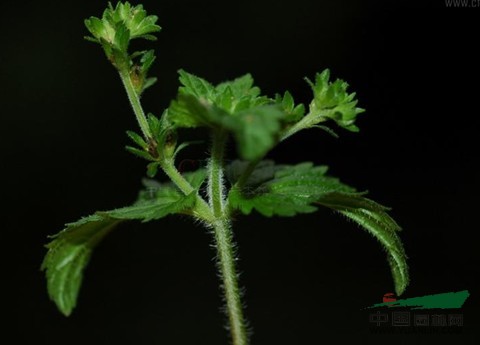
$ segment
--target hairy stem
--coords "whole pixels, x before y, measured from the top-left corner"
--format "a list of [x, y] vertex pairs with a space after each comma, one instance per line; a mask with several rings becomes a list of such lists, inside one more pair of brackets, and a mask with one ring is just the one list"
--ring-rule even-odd
[[141, 105], [139, 97], [133, 85], [128, 69], [124, 69], [119, 71], [121, 79], [127, 93], [129, 100], [134, 112], [138, 123], [145, 139], [148, 140], [152, 137], [151, 133], [145, 114]]
[[[176, 186], [186, 195], [191, 193], [195, 190], [191, 185], [181, 174], [174, 165], [172, 160], [164, 160], [159, 164], [165, 173]], [[214, 222], [215, 219], [210, 208], [204, 199], [198, 194], [196, 204], [193, 210], [193, 215], [197, 218], [201, 219], [210, 223]]]
[[174, 165], [172, 160], [163, 160], [160, 162], [160, 166], [165, 173], [180, 190], [186, 195], [191, 193], [195, 190], [188, 181], [181, 174]]
[[217, 252], [217, 264], [220, 275], [223, 281], [223, 288], [233, 345], [246, 345], [248, 341], [245, 321], [242, 308], [241, 297], [238, 282], [238, 276], [236, 272], [233, 235], [231, 230], [229, 216], [226, 206], [223, 170], [224, 152], [226, 137], [226, 133], [219, 131], [214, 133], [211, 154], [211, 158], [208, 167], [208, 198], [215, 220], [211, 224], [213, 231]]
[[218, 220], [212, 224], [217, 250], [217, 265], [223, 281], [223, 286], [228, 318], [233, 345], [244, 345], [248, 344], [248, 340], [245, 321], [242, 308], [241, 296], [238, 281], [238, 276], [236, 272], [235, 261], [234, 244], [233, 237], [229, 222], [226, 220]]
[[319, 116], [315, 116], [311, 113], [309, 113], [306, 115], [299, 121], [285, 131], [284, 132], [281, 136], [279, 142], [281, 142], [285, 140], [291, 136], [304, 129], [309, 128], [315, 127], [315, 125], [325, 121], [325, 119], [321, 120]]
[[226, 133], [222, 131], [214, 132], [211, 150], [211, 158], [208, 165], [208, 194], [210, 207], [211, 207], [216, 218], [222, 218], [224, 214], [225, 204], [224, 177], [224, 170], [223, 165], [226, 136]]

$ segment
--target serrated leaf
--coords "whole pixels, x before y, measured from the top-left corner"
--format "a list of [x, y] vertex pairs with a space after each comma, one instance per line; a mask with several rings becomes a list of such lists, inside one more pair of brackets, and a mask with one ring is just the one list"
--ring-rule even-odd
[[330, 82], [330, 71], [327, 69], [320, 73], [316, 73], [315, 84], [307, 79], [307, 81], [310, 85], [314, 94], [314, 98], [310, 105], [310, 113], [306, 116], [310, 118], [306, 122], [310, 127], [328, 119], [332, 119], [340, 126], [351, 131], [358, 131], [358, 127], [354, 125], [357, 115], [365, 111], [358, 107], [355, 98], [355, 93], [348, 93], [347, 89], [349, 85], [345, 81], [338, 79], [334, 82]]
[[[316, 210], [314, 202], [319, 195], [336, 191], [353, 191], [353, 189], [340, 183], [338, 179], [326, 176], [327, 167], [323, 166], [313, 166], [313, 164], [308, 162], [292, 166], [284, 165], [276, 166], [266, 163], [259, 165], [258, 169], [265, 170], [258, 174], [265, 179], [269, 174], [273, 173], [272, 177], [264, 182], [252, 188], [252, 182], [244, 188], [241, 192], [234, 187], [229, 195], [229, 200], [232, 207], [240, 209], [244, 213], [248, 214], [254, 209], [266, 216], [278, 215], [283, 216], [293, 216], [298, 213], [309, 213]], [[237, 175], [243, 173], [238, 170]], [[251, 175], [255, 177], [255, 170]]]
[[91, 17], [85, 20], [85, 25], [97, 41], [102, 45], [109, 60], [118, 68], [129, 68], [131, 63], [127, 53], [130, 40], [138, 38], [155, 39], [152, 34], [161, 30], [160, 26], [156, 25], [157, 16], [149, 16], [141, 5], [133, 6], [127, 2], [123, 3], [119, 2], [115, 8], [109, 5], [104, 11], [101, 19], [96, 17]]
[[182, 85], [179, 89], [180, 93], [186, 95], [192, 95], [198, 98], [203, 98], [207, 100], [211, 100], [214, 92], [214, 87], [210, 83], [203, 79], [194, 75], [183, 70], [179, 70], [179, 79]]
[[276, 144], [281, 127], [281, 124], [284, 114], [277, 106], [261, 106], [252, 108], [233, 114], [229, 114], [225, 111], [217, 107], [206, 102], [203, 102], [192, 95], [180, 95], [177, 101], [172, 102], [168, 113], [169, 121], [180, 127], [197, 127], [201, 126], [219, 129], [224, 129], [232, 133], [236, 140], [239, 153], [243, 159], [252, 160], [262, 156]]
[[216, 92], [221, 94], [227, 87], [231, 90], [233, 97], [237, 98], [241, 98], [245, 96], [256, 97], [260, 95], [260, 89], [254, 86], [254, 80], [251, 74], [246, 74], [242, 76], [229, 81], [224, 82], [219, 84], [215, 87]]
[[318, 203], [328, 207], [339, 212], [355, 222], [376, 238], [383, 246], [387, 254], [387, 258], [390, 266], [395, 285], [396, 294], [401, 296], [409, 282], [409, 277], [407, 259], [403, 246], [400, 239], [397, 234], [400, 229], [399, 225], [385, 212], [388, 209], [368, 199], [357, 196], [345, 194], [335, 194], [331, 195], [326, 195], [319, 199]]
[[310, 213], [315, 212], [317, 208], [294, 197], [282, 194], [268, 193], [261, 193], [252, 198], [247, 198], [242, 195], [240, 191], [233, 188], [229, 194], [229, 203], [231, 207], [238, 209], [243, 213], [249, 215], [254, 208], [261, 214], [267, 217], [270, 217], [274, 215], [283, 216], [293, 216], [299, 213]]
[[89, 261], [93, 249], [121, 220], [99, 215], [93, 215], [82, 219], [75, 223], [67, 224], [67, 228], [55, 236], [53, 241], [47, 245], [48, 251], [42, 265], [42, 270], [46, 271], [48, 293], [50, 297], [56, 304], [59, 309], [64, 315], [69, 316], [76, 305], [77, 298], [83, 277], [83, 271]]
[[[283, 216], [292, 216], [298, 213], [308, 213], [316, 210], [315, 205], [321, 205], [339, 212], [359, 224], [381, 242], [386, 250], [398, 296], [405, 290], [409, 280], [405, 253], [401, 242], [397, 234], [400, 229], [399, 225], [387, 214], [388, 208], [364, 197], [364, 193], [359, 193], [353, 188], [342, 183], [337, 179], [326, 175], [327, 170], [326, 166], [315, 166], [310, 162], [289, 166], [277, 166], [273, 177], [261, 183], [242, 186], [241, 189], [234, 187], [230, 191], [228, 200], [230, 207], [239, 210], [243, 213], [248, 214], [254, 209], [266, 216], [278, 215]], [[247, 167], [243, 164], [234, 162], [230, 170], [236, 170], [235, 176], [240, 176]], [[269, 168], [261, 174], [265, 179], [274, 169], [271, 163], [264, 163], [259, 169]]]
[[139, 201], [133, 206], [102, 212], [98, 212], [91, 216], [82, 219], [74, 223], [67, 224], [65, 229], [53, 237], [52, 241], [47, 245], [48, 251], [42, 265], [42, 270], [46, 270], [47, 286], [50, 298], [54, 301], [61, 312], [68, 316], [75, 307], [83, 276], [83, 272], [90, 259], [93, 250], [104, 237], [117, 225], [126, 220], [138, 220], [147, 221], [161, 218], [174, 213], [181, 213], [194, 206], [196, 192], [186, 196], [176, 194], [172, 197], [163, 199], [159, 198]]

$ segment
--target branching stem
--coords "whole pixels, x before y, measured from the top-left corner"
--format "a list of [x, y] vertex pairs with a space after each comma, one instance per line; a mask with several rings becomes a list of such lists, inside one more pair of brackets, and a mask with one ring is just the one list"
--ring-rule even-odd
[[[229, 214], [226, 204], [226, 195], [224, 187], [224, 152], [227, 135], [225, 131], [214, 131], [210, 161], [208, 167], [208, 203], [197, 194], [197, 202], [193, 211], [194, 216], [207, 222], [212, 229], [217, 250], [217, 265], [223, 281], [223, 286], [233, 345], [247, 345], [248, 341], [245, 319], [243, 314], [241, 298], [235, 264], [234, 242], [230, 224]], [[133, 85], [128, 70], [123, 70], [119, 73], [141, 130], [147, 141], [152, 137], [151, 132], [137, 93]], [[187, 196], [195, 190], [176, 168], [172, 159], [160, 159], [161, 168], [177, 187]], [[245, 183], [257, 162], [250, 167], [248, 174], [244, 177]]]

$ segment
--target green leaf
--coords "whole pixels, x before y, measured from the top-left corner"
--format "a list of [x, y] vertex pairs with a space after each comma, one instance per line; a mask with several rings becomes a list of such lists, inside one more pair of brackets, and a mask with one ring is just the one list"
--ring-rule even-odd
[[230, 116], [223, 110], [209, 103], [204, 99], [196, 97], [188, 93], [178, 95], [178, 99], [172, 102], [168, 110], [168, 120], [178, 127], [203, 127], [220, 128], [225, 118]]
[[271, 193], [261, 193], [253, 198], [249, 198], [242, 195], [240, 191], [236, 189], [232, 189], [229, 194], [229, 200], [230, 204], [233, 208], [238, 209], [243, 213], [249, 215], [254, 208], [261, 214], [267, 217], [270, 217], [274, 215], [283, 216], [293, 216], [299, 213], [310, 213], [316, 211], [317, 208], [294, 197], [291, 197], [287, 195]]
[[145, 75], [147, 74], [156, 58], [154, 52], [154, 50], [149, 50], [143, 54], [140, 60], [142, 73]]
[[[248, 178], [243, 186], [249, 189], [257, 186], [262, 183], [272, 179], [276, 171], [283, 169], [283, 166], [275, 165], [274, 161], [268, 160], [263, 160], [257, 164], [254, 170]], [[233, 162], [226, 166], [225, 171], [226, 176], [229, 182], [233, 185], [237, 182], [240, 177], [251, 163], [247, 161], [235, 160]]]
[[398, 225], [386, 212], [387, 208], [374, 202], [374, 201], [356, 195], [344, 194], [338, 194], [326, 195], [318, 199], [319, 204], [323, 205], [339, 212], [355, 222], [376, 238], [383, 246], [387, 254], [387, 258], [390, 266], [395, 286], [396, 294], [401, 295], [405, 290], [409, 282], [409, 277], [407, 261], [407, 257], [400, 239], [396, 232], [401, 229]]
[[142, 92], [144, 91], [155, 84], [157, 82], [157, 78], [155, 77], [151, 77], [153, 78], [147, 78], [144, 82], [142, 90]]
[[[272, 177], [264, 182], [252, 188], [253, 182], [248, 180], [244, 190], [240, 191], [234, 187], [230, 193], [229, 198], [232, 207], [239, 209], [245, 214], [249, 214], [254, 209], [264, 215], [269, 217], [273, 215], [288, 216], [293, 216], [298, 213], [308, 213], [313, 212], [317, 209], [314, 204], [315, 200], [321, 195], [337, 191], [353, 192], [353, 189], [340, 183], [336, 178], [326, 176], [327, 167], [323, 166], [315, 166], [311, 163], [307, 162], [293, 166], [284, 165], [276, 166], [266, 163], [255, 169], [250, 178], [256, 180], [255, 175], [260, 168], [261, 173], [258, 173], [264, 180], [268, 178], [268, 175], [273, 173]], [[243, 173], [238, 170], [237, 175]]]
[[215, 93], [213, 99], [213, 104], [221, 108], [231, 114], [263, 105], [273, 104], [272, 100], [264, 96], [260, 96], [261, 91], [258, 87], [254, 86], [254, 82], [253, 77], [249, 74], [247, 74], [238, 78], [218, 84], [215, 88]]
[[92, 17], [85, 20], [85, 25], [94, 38], [94, 40], [102, 45], [108, 58], [117, 68], [121, 69], [130, 67], [131, 61], [128, 56], [127, 51], [130, 40], [138, 38], [155, 39], [152, 34], [161, 30], [160, 26], [156, 25], [157, 16], [153, 16], [147, 15], [142, 5], [134, 6], [127, 2], [123, 3], [119, 2], [114, 9], [110, 4], [103, 13], [102, 18]]
[[210, 83], [203, 79], [187, 72], [183, 70], [179, 70], [179, 79], [182, 85], [179, 89], [180, 94], [187, 95], [193, 95], [199, 99], [203, 98], [210, 101], [214, 93], [214, 87]]
[[241, 98], [245, 96], [256, 97], [260, 95], [260, 89], [254, 86], [254, 80], [251, 74], [246, 74], [233, 80], [224, 82], [217, 85], [215, 89], [217, 93], [221, 94], [228, 87], [232, 92], [233, 97], [237, 98]]
[[281, 128], [281, 122], [284, 117], [284, 112], [275, 105], [264, 105], [244, 110], [233, 115], [222, 119], [223, 125], [233, 133], [237, 143], [237, 148], [240, 154], [241, 158], [248, 160], [252, 160], [260, 158], [265, 155], [268, 151], [274, 147], [278, 140], [278, 135]]
[[47, 286], [50, 298], [54, 301], [61, 312], [68, 316], [76, 306], [77, 299], [83, 276], [83, 272], [89, 261], [93, 250], [104, 237], [116, 226], [126, 220], [137, 220], [148, 221], [165, 217], [170, 214], [186, 212], [195, 205], [195, 192], [187, 196], [176, 193], [165, 198], [141, 199], [133, 206], [102, 212], [98, 212], [91, 216], [82, 219], [74, 223], [67, 224], [65, 229], [53, 237], [52, 241], [47, 245], [48, 251], [42, 265], [42, 270], [46, 270]]
[[307, 81], [310, 85], [314, 94], [314, 98], [310, 105], [310, 111], [308, 115], [308, 121], [305, 121], [310, 127], [328, 119], [332, 119], [340, 126], [351, 131], [358, 131], [358, 127], [354, 125], [357, 115], [365, 111], [358, 107], [355, 98], [355, 93], [347, 93], [348, 85], [345, 81], [338, 79], [334, 82], [330, 82], [330, 71], [327, 69], [320, 73], [316, 73], [315, 84], [307, 79]]
[[138, 201], [134, 206], [117, 209], [107, 212], [108, 215], [115, 218], [133, 220], [137, 219], [145, 222], [162, 218], [170, 214], [180, 213], [194, 206], [196, 198], [196, 191], [186, 196], [185, 196], [180, 193], [176, 194], [175, 198], [169, 199], [156, 198], [155, 200], [145, 201]]
[[161, 120], [151, 113], [148, 113], [147, 117], [147, 121], [149, 126], [149, 128], [153, 136], [153, 137], [157, 137], [161, 134], [162, 130], [162, 124]]
[[103, 21], [98, 18], [94, 17], [89, 17], [91, 18], [84, 20], [85, 25], [92, 35], [98, 40], [100, 37], [104, 37], [104, 30], [105, 30]]
[[267, 153], [276, 143], [278, 139], [278, 135], [281, 129], [281, 124], [284, 114], [276, 105], [254, 107], [234, 114], [230, 114], [216, 106], [198, 99], [191, 95], [180, 95], [177, 101], [174, 101], [169, 109], [168, 116], [170, 121], [179, 127], [197, 127], [201, 126], [219, 129], [224, 129], [232, 133], [236, 140], [237, 144], [237, 148], [242, 158], [249, 160], [257, 159]]
[[297, 122], [302, 119], [305, 114], [305, 107], [303, 104], [295, 105], [293, 97], [289, 91], [286, 91], [283, 97], [277, 94], [275, 100], [277, 104], [281, 105], [282, 109], [285, 111], [286, 115], [285, 119], [287, 123], [293, 123]]
[[141, 158], [151, 161], [155, 160], [147, 151], [139, 149], [135, 147], [130, 146], [126, 146], [125, 149], [129, 152], [138, 157]]
[[116, 26], [115, 36], [114, 41], [117, 48], [119, 50], [123, 52], [126, 52], [128, 48], [130, 37], [130, 32], [124, 23], [118, 23]]
[[156, 162], [152, 162], [147, 165], [147, 176], [151, 178], [154, 178], [156, 175], [158, 171], [159, 164]]
[[42, 265], [42, 270], [46, 270], [47, 286], [50, 298], [54, 301], [61, 312], [67, 316], [72, 312], [76, 305], [77, 299], [83, 276], [83, 271], [89, 261], [93, 249], [115, 226], [119, 224], [122, 220], [112, 218], [101, 215], [93, 215], [82, 219], [75, 223], [67, 224], [67, 228], [55, 236], [53, 241], [47, 245], [48, 251]]
[[148, 146], [143, 137], [135, 132], [131, 131], [128, 131], [126, 132], [129, 138], [141, 148], [145, 150], [148, 149]]
[[[229, 194], [229, 205], [247, 215], [254, 209], [266, 216], [292, 216], [298, 213], [308, 213], [316, 210], [316, 205], [321, 205], [339, 212], [357, 223], [379, 240], [386, 250], [395, 284], [397, 295], [402, 294], [409, 282], [406, 256], [402, 244], [397, 234], [400, 229], [399, 225], [387, 214], [388, 208], [364, 197], [364, 193], [359, 193], [353, 188], [342, 183], [337, 179], [326, 175], [327, 167], [323, 166], [315, 166], [309, 162], [291, 166], [285, 165], [275, 166], [269, 161], [261, 163], [253, 172], [251, 177], [241, 189], [233, 187]], [[233, 176], [233, 183], [241, 176], [247, 167], [246, 163], [234, 162], [227, 169], [227, 176]]]

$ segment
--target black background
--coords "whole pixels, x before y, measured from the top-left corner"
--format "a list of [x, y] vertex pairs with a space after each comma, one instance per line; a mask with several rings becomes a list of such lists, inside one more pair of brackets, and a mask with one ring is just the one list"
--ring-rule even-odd
[[[372, 198], [393, 207], [392, 213], [405, 230], [401, 235], [410, 258], [412, 282], [404, 297], [468, 289], [472, 293], [463, 310], [465, 325], [462, 335], [373, 335], [369, 330], [368, 314], [360, 309], [381, 301], [383, 294], [393, 290], [389, 269], [380, 246], [368, 234], [326, 210], [293, 218], [239, 217], [235, 225], [248, 318], [254, 331], [251, 344], [321, 344], [336, 338], [335, 343], [478, 343], [478, 254], [478, 155], [479, 79], [478, 28], [480, 8], [447, 9], [442, 1], [423, 2], [387, 1], [298, 1], [184, 2], [167, 0], [143, 2], [150, 13], [158, 14], [163, 29], [155, 46], [158, 58], [152, 72], [160, 81], [143, 98], [145, 109], [159, 115], [176, 93], [179, 67], [217, 83], [250, 71], [266, 95], [290, 89], [297, 99], [308, 103], [311, 91], [301, 78], [330, 67], [334, 76], [348, 80], [367, 112], [357, 120], [362, 132], [354, 134], [339, 130], [340, 140], [314, 129], [290, 139], [272, 152], [270, 157], [288, 164], [306, 160], [329, 165], [331, 173], [362, 190], [368, 189]], [[97, 344], [114, 342], [124, 344], [227, 344], [214, 264], [210, 235], [187, 219], [173, 217], [149, 224], [132, 223], [121, 227], [99, 246], [86, 273], [77, 309], [69, 319], [62, 316], [48, 299], [43, 276], [39, 270], [47, 235], [59, 231], [65, 223], [99, 210], [123, 206], [134, 200], [144, 172], [144, 163], [125, 152], [125, 130], [137, 127], [118, 77], [97, 46], [82, 40], [84, 17], [102, 14], [103, 1], [11, 2], [0, 11], [1, 135], [2, 217], [2, 244], [3, 328], [0, 338], [10, 344]], [[186, 150], [182, 158], [199, 159], [206, 148]]]

